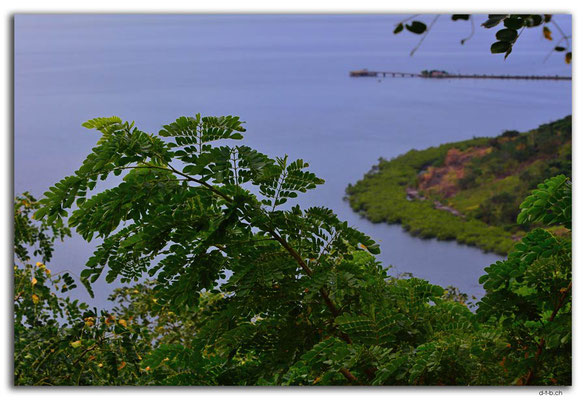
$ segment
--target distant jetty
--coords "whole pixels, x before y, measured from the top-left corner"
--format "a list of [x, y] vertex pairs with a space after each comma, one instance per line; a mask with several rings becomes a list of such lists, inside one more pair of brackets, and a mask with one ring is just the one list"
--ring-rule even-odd
[[381, 77], [404, 78], [453, 79], [505, 79], [528, 80], [572, 80], [571, 76], [545, 75], [497, 75], [475, 74], [452, 74], [446, 71], [434, 70], [424, 70], [419, 73], [415, 73], [391, 71], [372, 71], [365, 69], [360, 69], [362, 70], [350, 71], [350, 77]]

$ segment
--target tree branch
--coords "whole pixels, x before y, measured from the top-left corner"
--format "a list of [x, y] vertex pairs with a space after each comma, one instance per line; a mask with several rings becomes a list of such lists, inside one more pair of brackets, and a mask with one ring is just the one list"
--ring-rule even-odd
[[356, 384], [361, 384], [358, 380], [347, 368], [343, 367], [338, 371], [351, 383]]
[[411, 50], [410, 56], [413, 56], [414, 54], [422, 44], [426, 37], [428, 35], [432, 28], [435, 23], [439, 17], [441, 15], [436, 15], [435, 17], [423, 35], [416, 47]]
[[[288, 252], [302, 269], [310, 278], [313, 274], [313, 272], [297, 251], [290, 246], [288, 242], [284, 239], [272, 228], [264, 227], [269, 234]], [[233, 199], [206, 182], [192, 177], [181, 172], [169, 165], [168, 168], [147, 164], [150, 168], [157, 168], [173, 172], [205, 187], [228, 202], [232, 203]], [[334, 317], [334, 318], [340, 315], [340, 310], [335, 305], [324, 288], [320, 288], [319, 292], [327, 307]], [[341, 332], [340, 337], [349, 344], [352, 344], [352, 341], [348, 335]]]

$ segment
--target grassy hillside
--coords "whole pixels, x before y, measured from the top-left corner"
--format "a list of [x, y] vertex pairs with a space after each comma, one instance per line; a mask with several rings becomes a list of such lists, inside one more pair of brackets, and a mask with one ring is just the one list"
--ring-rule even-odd
[[[571, 115], [562, 119], [527, 132], [507, 131], [495, 138], [479, 138], [453, 143], [449, 143], [419, 151], [413, 150], [391, 160], [382, 159], [361, 180], [347, 188], [347, 196], [352, 208], [374, 222], [400, 223], [412, 234], [426, 238], [435, 237], [445, 240], [454, 240], [505, 255], [530, 226], [515, 225], [519, 205], [529, 192], [545, 179], [560, 174], [571, 176]], [[564, 234], [564, 228], [555, 229], [557, 233]]]

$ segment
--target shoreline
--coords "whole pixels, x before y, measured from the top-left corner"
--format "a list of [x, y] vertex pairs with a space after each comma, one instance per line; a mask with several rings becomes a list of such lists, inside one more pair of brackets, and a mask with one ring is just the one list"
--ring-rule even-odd
[[381, 159], [357, 183], [347, 185], [345, 197], [353, 210], [374, 223], [400, 224], [411, 235], [422, 238], [436, 238], [440, 240], [451, 240], [500, 255], [507, 255], [530, 227], [516, 225], [520, 202], [543, 180], [555, 175], [571, 173], [571, 115], [526, 132], [506, 131], [496, 137], [484, 137], [449, 143], [421, 150], [411, 150], [390, 160]]

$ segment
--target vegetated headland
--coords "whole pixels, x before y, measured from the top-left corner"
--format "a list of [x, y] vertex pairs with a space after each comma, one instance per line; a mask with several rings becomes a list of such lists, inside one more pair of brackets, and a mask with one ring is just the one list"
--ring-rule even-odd
[[[413, 235], [425, 238], [437, 238], [441, 240], [453, 240], [499, 254], [507, 254], [521, 237], [534, 226], [516, 224], [520, 202], [545, 179], [561, 174], [571, 177], [571, 115], [557, 121], [540, 126], [536, 129], [523, 133], [509, 130], [494, 138], [485, 137], [445, 144], [423, 150], [412, 150], [391, 160], [380, 158], [378, 163], [357, 182], [347, 187], [346, 193], [352, 209], [373, 222], [399, 223]], [[565, 235], [568, 231], [561, 226], [548, 228], [557, 234]]]
[[362, 69], [360, 70], [350, 71], [350, 77], [381, 77], [404, 78], [421, 78], [444, 79], [506, 79], [529, 80], [572, 80], [571, 76], [545, 75], [498, 75], [476, 74], [455, 74], [440, 70], [424, 70], [419, 73], [402, 72], [392, 71], [371, 71], [367, 69]]

